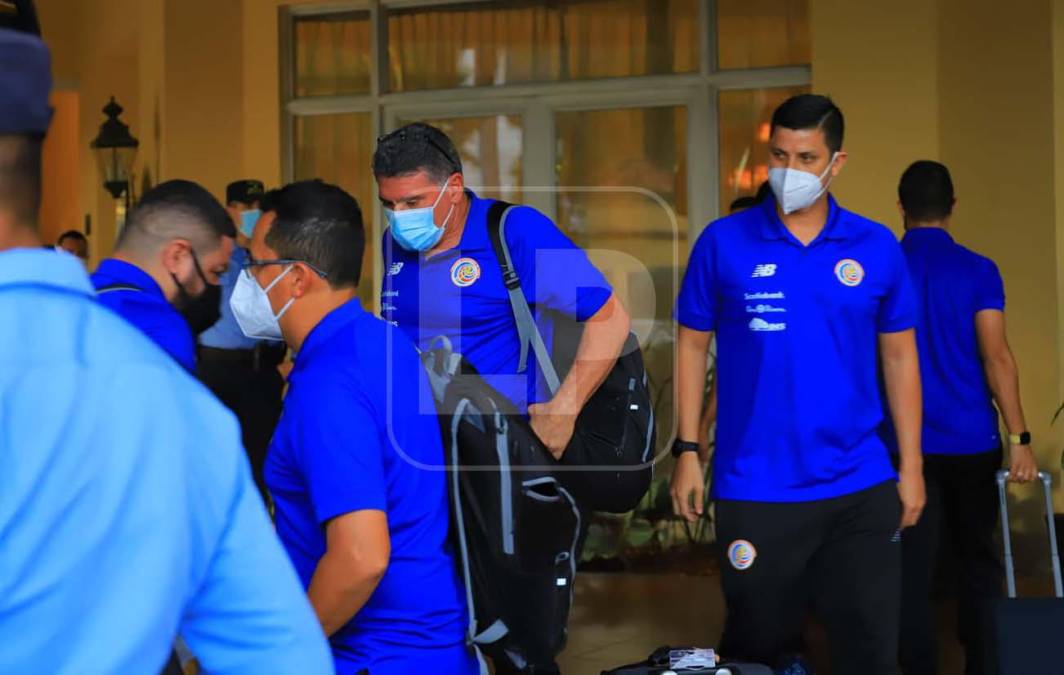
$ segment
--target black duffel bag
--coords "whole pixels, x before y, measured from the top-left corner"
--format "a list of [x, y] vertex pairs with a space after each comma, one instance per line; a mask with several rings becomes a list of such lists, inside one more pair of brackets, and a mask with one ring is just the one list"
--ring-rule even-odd
[[[589, 510], [622, 513], [634, 509], [649, 489], [653, 475], [655, 423], [647, 375], [638, 341], [634, 334], [630, 334], [620, 356], [606, 378], [581, 410], [576, 422], [573, 439], [564, 452], [557, 474], [583, 507]], [[554, 318], [554, 355], [549, 354], [520, 285], [520, 278], [513, 264], [505, 236], [506, 216], [513, 205], [496, 200], [489, 208], [487, 220], [489, 237], [500, 266], [518, 331], [522, 356], [518, 373], [526, 368], [528, 351], [532, 352], [553, 395], [560, 385], [559, 373], [567, 373], [575, 357], [583, 326], [571, 318], [556, 314]]]

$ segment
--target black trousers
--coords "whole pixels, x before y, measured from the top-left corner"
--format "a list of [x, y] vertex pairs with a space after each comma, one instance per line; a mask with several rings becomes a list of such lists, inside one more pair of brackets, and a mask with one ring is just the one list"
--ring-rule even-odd
[[283, 347], [262, 347], [257, 355], [250, 350], [224, 350], [200, 349], [197, 376], [238, 418], [241, 428], [243, 444], [246, 450], [256, 484], [265, 501], [267, 494], [263, 474], [266, 452], [281, 413], [284, 382], [276, 367], [284, 357]]
[[901, 557], [897, 534], [901, 511], [895, 482], [888, 481], [857, 493], [832, 499], [800, 503], [718, 501], [716, 505], [717, 537], [727, 615], [719, 651], [724, 657], [779, 667], [787, 657], [802, 649], [805, 621], [810, 608], [818, 612], [827, 628], [834, 675], [896, 675]]
[[942, 537], [948, 538], [958, 555], [958, 636], [966, 652], [966, 675], [978, 675], [996, 672], [992, 653], [988, 653], [984, 634], [992, 619], [993, 604], [1003, 595], [1003, 570], [994, 538], [999, 512], [999, 506], [995, 475], [1002, 465], [1002, 451], [998, 450], [970, 455], [924, 455], [924, 470], [927, 493], [927, 505], [918, 524], [903, 534], [903, 590], [900, 659], [904, 675], [932, 675], [937, 673], [938, 654], [931, 597], [937, 550]]

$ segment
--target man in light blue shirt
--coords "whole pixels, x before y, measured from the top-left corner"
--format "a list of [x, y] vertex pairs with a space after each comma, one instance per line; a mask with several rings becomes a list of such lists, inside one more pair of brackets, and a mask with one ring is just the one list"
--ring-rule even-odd
[[251, 482], [234, 418], [150, 339], [97, 301], [82, 265], [72, 256], [42, 249], [34, 227], [39, 200], [42, 138], [49, 122], [49, 55], [40, 39], [0, 29], [0, 317], [0, 529], [0, 673], [86, 674], [91, 673], [159, 673], [176, 634], [181, 634], [209, 673], [332, 673], [327, 645]]

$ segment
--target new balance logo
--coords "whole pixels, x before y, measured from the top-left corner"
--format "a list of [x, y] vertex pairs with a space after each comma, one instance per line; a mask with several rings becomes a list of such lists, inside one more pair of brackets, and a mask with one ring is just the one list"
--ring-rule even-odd
[[392, 263], [389, 269], [388, 276], [394, 276], [399, 274], [404, 265], [404, 262], [396, 262]]
[[775, 275], [777, 268], [777, 264], [760, 264], [755, 267], [751, 277], [754, 278], [763, 278], [772, 277]]

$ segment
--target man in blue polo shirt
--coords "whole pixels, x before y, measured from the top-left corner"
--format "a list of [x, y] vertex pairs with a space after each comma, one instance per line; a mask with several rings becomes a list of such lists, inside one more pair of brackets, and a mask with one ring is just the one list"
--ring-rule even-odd
[[[920, 449], [920, 383], [914, 331], [915, 302], [900, 247], [888, 229], [841, 208], [826, 190], [844, 165], [842, 113], [829, 98], [803, 94], [785, 101], [772, 115], [769, 176], [775, 198], [709, 225], [695, 244], [678, 300], [677, 394], [679, 425], [672, 490], [675, 512], [693, 520], [701, 513], [702, 485], [696, 442], [707, 348], [714, 331], [718, 342], [719, 403], [713, 488], [727, 617], [720, 653], [765, 663], [797, 673], [788, 654], [800, 650], [805, 615], [811, 603], [822, 615], [831, 642], [833, 670], [837, 675], [885, 675], [896, 671], [901, 556], [898, 530], [916, 523], [924, 502]], [[901, 445], [900, 476], [877, 432], [883, 416], [877, 372], [880, 366]]]
[[234, 227], [224, 208], [206, 189], [191, 181], [171, 180], [160, 184], [145, 193], [131, 213], [119, 236], [114, 254], [101, 262], [91, 279], [101, 301], [147, 335], [189, 372], [195, 372], [195, 339], [189, 323], [179, 310], [186, 307], [207, 290], [208, 285], [216, 285], [227, 268], [233, 245]]
[[994, 537], [999, 505], [995, 476], [1002, 463], [1002, 442], [998, 426], [998, 409], [1009, 432], [1010, 479], [1023, 482], [1035, 479], [1038, 471], [1020, 399], [1018, 370], [1007, 340], [1004, 319], [1005, 297], [1002, 279], [994, 262], [956, 243], [949, 232], [955, 197], [949, 170], [937, 161], [916, 161], [903, 173], [897, 190], [906, 232], [902, 245], [921, 304], [917, 333], [924, 387], [923, 444], [927, 507], [920, 523], [903, 534], [903, 586], [900, 661], [905, 675], [933, 675], [939, 669], [931, 602], [933, 573], [940, 526], [951, 541], [960, 565], [957, 631], [966, 652], [966, 675], [996, 672], [996, 665], [985, 651], [985, 621], [992, 602], [1002, 595], [1003, 574]]
[[450, 138], [430, 125], [414, 123], [381, 138], [375, 153], [373, 168], [389, 228], [383, 239], [382, 317], [398, 326], [422, 349], [438, 336], [446, 336], [490, 384], [510, 399], [521, 412], [529, 412], [532, 428], [556, 457], [561, 457], [572, 437], [577, 414], [613, 366], [629, 333], [629, 316], [602, 275], [589, 260], [547, 217], [526, 205], [510, 211], [505, 234], [522, 290], [534, 312], [545, 343], [551, 348], [553, 333], [552, 311], [586, 323], [573, 366], [552, 398], [533, 357], [523, 364], [521, 343], [500, 269], [487, 229], [487, 212], [493, 200], [479, 198], [465, 186], [461, 160]]
[[418, 354], [402, 333], [363, 310], [356, 296], [365, 244], [361, 213], [354, 199], [336, 186], [310, 181], [289, 185], [266, 195], [252, 241], [247, 267], [234, 290], [230, 303], [239, 324], [250, 338], [283, 338], [297, 354], [284, 410], [268, 452], [265, 475], [274, 502], [277, 531], [307, 589], [308, 596], [331, 643], [338, 674], [349, 675], [366, 669], [374, 675], [433, 673], [471, 675], [477, 671], [477, 659], [465, 644], [467, 613], [455, 562], [447, 546], [449, 520], [441, 437], [435, 416], [417, 414], [419, 397], [432, 397]]

